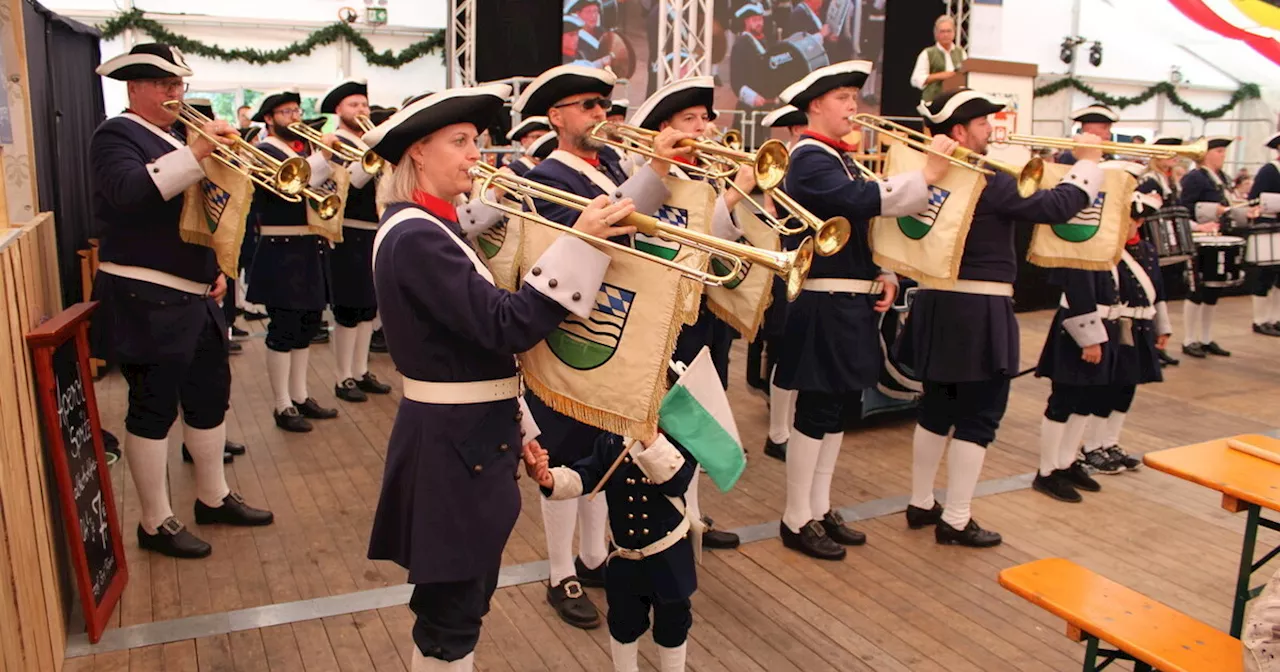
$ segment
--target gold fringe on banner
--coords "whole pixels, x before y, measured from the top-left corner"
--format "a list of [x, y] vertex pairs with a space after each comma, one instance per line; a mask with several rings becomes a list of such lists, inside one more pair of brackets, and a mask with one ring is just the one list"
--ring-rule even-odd
[[[1028, 262], [1043, 267], [1098, 271], [1109, 271], [1119, 262], [1127, 237], [1130, 221], [1130, 202], [1137, 185], [1136, 179], [1126, 171], [1106, 168], [1099, 198], [1103, 201], [1100, 208], [1096, 202], [1065, 223], [1042, 223], [1035, 226], [1027, 255]], [[1070, 165], [1048, 164], [1041, 182], [1041, 189], [1053, 189], [1070, 170]]]
[[757, 311], [750, 324], [745, 323], [740, 316], [736, 315], [719, 304], [714, 302], [708, 302], [708, 307], [714, 315], [739, 332], [746, 342], [750, 342], [754, 340], [763, 321], [765, 313], [772, 303], [773, 298], [771, 292], [766, 294], [766, 298], [758, 304]]
[[240, 250], [254, 187], [249, 178], [212, 159], [206, 158], [200, 162], [206, 177], [185, 189], [183, 207], [180, 217], [180, 238], [187, 243], [213, 248], [220, 269], [230, 280], [238, 277]]

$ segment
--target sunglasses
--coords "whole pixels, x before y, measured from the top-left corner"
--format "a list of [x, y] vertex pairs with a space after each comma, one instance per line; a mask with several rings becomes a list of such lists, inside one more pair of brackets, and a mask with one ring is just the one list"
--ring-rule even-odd
[[585, 111], [594, 110], [597, 106], [607, 110], [611, 107], [611, 100], [603, 97], [597, 97], [595, 98], [590, 98], [568, 103], [564, 103], [552, 106], [555, 108], [561, 108], [573, 106], [579, 106]]

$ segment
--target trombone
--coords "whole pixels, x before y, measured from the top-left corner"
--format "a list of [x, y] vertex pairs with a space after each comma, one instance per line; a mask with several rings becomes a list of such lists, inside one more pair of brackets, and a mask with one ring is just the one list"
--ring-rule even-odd
[[1018, 193], [1025, 198], [1036, 192], [1044, 172], [1044, 164], [1042, 158], [1034, 157], [1021, 168], [986, 156], [960, 146], [950, 155], [941, 155], [930, 147], [931, 137], [921, 132], [879, 116], [865, 113], [850, 117], [850, 122], [878, 132], [885, 134], [911, 148], [930, 154], [944, 156], [954, 165], [988, 175], [992, 175], [997, 171], [1013, 176], [1017, 182]]
[[365, 172], [374, 176], [380, 172], [384, 164], [383, 159], [371, 150], [362, 150], [337, 140], [333, 145], [327, 145], [324, 141], [322, 133], [304, 122], [295, 122], [287, 126], [292, 132], [308, 141], [316, 147], [330, 151], [338, 159], [346, 163], [357, 162], [361, 165]]
[[[757, 180], [763, 189], [770, 189], [782, 183], [789, 161], [789, 155], [784, 144], [776, 140], [767, 141], [754, 153], [733, 149], [713, 141], [703, 141], [687, 138], [677, 143], [677, 147], [693, 147], [700, 163], [693, 169], [711, 179], [728, 179], [736, 173], [740, 165], [753, 165], [756, 171]], [[652, 158], [659, 158], [652, 148], [658, 132], [640, 127], [605, 121], [597, 124], [591, 130], [590, 137], [611, 146], [630, 151]]]
[[237, 135], [231, 148], [222, 144], [219, 139], [203, 130], [203, 126], [212, 120], [182, 100], [171, 100], [163, 103], [165, 107], [178, 114], [178, 118], [188, 129], [202, 136], [214, 146], [211, 157], [289, 202], [297, 202], [301, 200], [299, 195], [307, 185], [310, 178], [310, 166], [301, 157], [291, 157], [282, 161], [264, 152]]
[[1189, 145], [1161, 145], [1108, 141], [1097, 143], [1080, 143], [1068, 138], [1013, 134], [1008, 139], [1009, 144], [1038, 148], [1061, 149], [1098, 149], [1104, 152], [1137, 157], [1158, 159], [1179, 157], [1188, 158], [1198, 162], [1202, 160], [1208, 149], [1207, 139], [1201, 138]]
[[355, 120], [357, 124], [361, 129], [363, 133], [367, 133], [373, 130], [376, 126], [372, 121], [370, 116], [366, 115], [356, 115]]
[[483, 181], [479, 189], [481, 202], [510, 215], [531, 220], [585, 239], [595, 244], [609, 246], [680, 271], [684, 276], [708, 285], [722, 285], [733, 280], [748, 262], [762, 265], [786, 281], [788, 301], [797, 298], [811, 266], [814, 248], [813, 238], [805, 238], [796, 250], [789, 252], [776, 252], [720, 239], [714, 236], [668, 224], [648, 215], [633, 213], [624, 220], [625, 224], [636, 227], [639, 232], [702, 250], [731, 263], [731, 269], [720, 275], [687, 267], [607, 240], [598, 238], [505, 203], [489, 198], [489, 188], [496, 186], [510, 193], [526, 198], [535, 198], [581, 211], [589, 205], [592, 199], [549, 187], [535, 181], [504, 172], [481, 161], [470, 170], [472, 177]]

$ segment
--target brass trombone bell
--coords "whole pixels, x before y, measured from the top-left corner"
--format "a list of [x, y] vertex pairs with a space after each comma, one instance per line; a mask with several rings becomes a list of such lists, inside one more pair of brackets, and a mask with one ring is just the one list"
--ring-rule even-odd
[[[756, 171], [757, 182], [765, 191], [781, 184], [789, 163], [789, 154], [784, 144], [776, 140], [767, 141], [754, 153], [732, 149], [715, 142], [687, 138], [677, 143], [677, 147], [692, 147], [700, 162], [696, 170], [712, 179], [729, 179], [736, 173], [740, 165], [752, 165]], [[659, 158], [652, 148], [659, 132], [636, 126], [604, 121], [594, 126], [589, 136], [603, 143], [652, 158]]]
[[362, 150], [356, 147], [337, 141], [332, 145], [325, 144], [322, 132], [302, 122], [295, 122], [287, 126], [292, 132], [308, 141], [315, 146], [332, 152], [335, 157], [347, 163], [358, 162], [367, 174], [374, 175], [380, 172], [384, 164], [383, 159], [371, 150]]
[[182, 100], [172, 100], [162, 103], [166, 108], [177, 113], [179, 121], [183, 123], [189, 131], [199, 134], [213, 145], [211, 157], [233, 170], [246, 176], [254, 182], [290, 202], [299, 202], [301, 193], [309, 181], [311, 173], [309, 164], [300, 157], [291, 157], [282, 161], [256, 147], [237, 135], [231, 147], [221, 143], [220, 139], [203, 130], [203, 126], [213, 120]]
[[507, 214], [540, 223], [585, 239], [597, 245], [606, 245], [677, 270], [687, 277], [709, 285], [722, 285], [733, 280], [747, 263], [760, 264], [786, 281], [788, 301], [798, 296], [811, 265], [814, 249], [813, 239], [806, 237], [795, 251], [777, 252], [721, 239], [711, 235], [668, 224], [648, 215], [633, 213], [622, 222], [642, 233], [702, 250], [728, 261], [732, 268], [720, 275], [687, 267], [638, 250], [587, 234], [503, 202], [488, 197], [490, 187], [496, 186], [518, 197], [537, 199], [581, 211], [591, 204], [591, 199], [550, 187], [529, 179], [503, 172], [481, 161], [470, 170], [472, 176], [483, 181], [479, 190], [481, 201]]
[[1106, 153], [1112, 153], [1145, 158], [1166, 158], [1181, 157], [1201, 161], [1208, 150], [1208, 144], [1206, 138], [1201, 138], [1190, 144], [1182, 145], [1162, 145], [1109, 141], [1097, 143], [1080, 143], [1068, 138], [1014, 134], [1009, 137], [1008, 143], [1012, 144], [1037, 148], [1062, 149], [1098, 149]]

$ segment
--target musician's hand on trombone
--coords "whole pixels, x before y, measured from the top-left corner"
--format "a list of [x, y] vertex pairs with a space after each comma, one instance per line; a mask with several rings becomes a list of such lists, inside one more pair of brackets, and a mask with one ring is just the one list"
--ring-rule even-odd
[[[1101, 162], [1103, 153], [1101, 149], [1096, 147], [1076, 147], [1071, 151], [1077, 160], [1086, 160], [1096, 162]], [[1095, 135], [1090, 133], [1082, 133], [1074, 136], [1074, 142], [1085, 145], [1096, 145], [1102, 143], [1102, 139]]]
[[891, 281], [891, 276], [882, 276], [879, 277], [883, 285], [882, 297], [876, 303], [874, 309], [876, 312], [883, 313], [887, 312], [892, 306], [896, 298], [898, 290], [898, 286], [895, 281]]
[[618, 225], [630, 215], [635, 212], [635, 206], [630, 198], [622, 199], [615, 203], [610, 203], [607, 197], [602, 195], [594, 199], [579, 215], [573, 228], [581, 232], [598, 238], [605, 239], [616, 236], [633, 234], [636, 230], [634, 226]]
[[[239, 137], [239, 132], [226, 121], [216, 120], [201, 125], [201, 129], [210, 136], [217, 138], [218, 142], [229, 147], [234, 146], [235, 139]], [[188, 133], [188, 144], [197, 160], [209, 157], [214, 151], [212, 142], [200, 133]]]
[[959, 143], [947, 136], [940, 134], [933, 136], [930, 146], [933, 152], [927, 154], [925, 167], [922, 172], [927, 183], [934, 184], [944, 177], [952, 164], [948, 159], [959, 146]]
[[1102, 356], [1102, 347], [1100, 343], [1083, 347], [1081, 357], [1083, 361], [1092, 364], [1096, 364], [1100, 363]]

